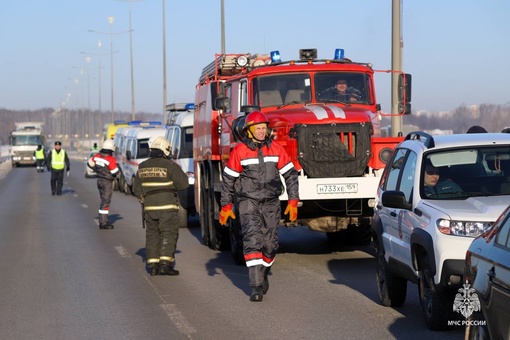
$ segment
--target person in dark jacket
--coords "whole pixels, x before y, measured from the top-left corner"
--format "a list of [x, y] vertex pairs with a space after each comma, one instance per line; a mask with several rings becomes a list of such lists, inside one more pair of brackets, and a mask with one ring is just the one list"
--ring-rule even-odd
[[188, 177], [178, 164], [169, 158], [170, 154], [170, 144], [164, 137], [158, 136], [150, 143], [150, 158], [140, 163], [133, 185], [133, 192], [142, 204], [144, 221], [146, 226], [146, 263], [151, 276], [160, 275], [179, 275], [179, 271], [174, 269], [175, 265], [175, 254], [179, 229], [179, 217], [178, 212], [181, 208], [177, 191], [187, 189], [189, 185]]
[[54, 149], [48, 152], [46, 159], [46, 164], [48, 171], [51, 171], [51, 178], [50, 182], [52, 195], [62, 195], [62, 191], [64, 174], [67, 168], [67, 174], [69, 177], [70, 168], [70, 164], [68, 156], [66, 151], [61, 148], [61, 142], [56, 140], [55, 144]]
[[98, 210], [99, 229], [114, 229], [113, 225], [108, 220], [109, 214], [109, 210], [113, 193], [113, 182], [119, 171], [116, 160], [113, 156], [114, 148], [115, 150], [113, 139], [106, 139], [103, 144], [102, 149], [88, 160], [87, 166], [96, 172], [97, 183], [100, 199], [99, 212]]
[[39, 144], [37, 149], [34, 152], [34, 156], [36, 160], [36, 166], [37, 172], [44, 172], [44, 164], [46, 156], [45, 153], [44, 148], [43, 146]]
[[344, 79], [340, 79], [334, 84], [336, 85], [325, 90], [320, 94], [320, 98], [324, 100], [331, 100], [345, 102], [353, 102], [362, 100], [362, 96], [361, 92], [357, 89], [353, 87], [349, 87], [347, 81]]
[[289, 214], [289, 221], [294, 222], [297, 218], [297, 205], [299, 200], [298, 179], [298, 174], [289, 156], [280, 144], [272, 141], [268, 132], [268, 118], [258, 110], [248, 114], [244, 130], [248, 136], [243, 141], [235, 146], [223, 171], [223, 178], [221, 200], [220, 225], [226, 225], [229, 218], [236, 218], [233, 211], [234, 195], [237, 199], [243, 244], [243, 253], [249, 273], [249, 283], [252, 289], [249, 301], [261, 301], [269, 289], [268, 275], [271, 267], [274, 262], [278, 247], [277, 229], [281, 216], [281, 207], [279, 197], [282, 193], [283, 186], [281, 182], [280, 175], [284, 178], [287, 190], [288, 204], [284, 214]]

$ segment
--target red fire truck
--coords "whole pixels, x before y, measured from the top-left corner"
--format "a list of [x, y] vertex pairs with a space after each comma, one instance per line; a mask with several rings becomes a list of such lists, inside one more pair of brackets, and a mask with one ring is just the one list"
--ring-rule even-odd
[[[297, 223], [312, 230], [325, 232], [334, 242], [347, 235], [353, 235], [365, 241], [370, 241], [370, 225], [376, 191], [381, 173], [395, 145], [403, 139], [399, 137], [380, 137], [380, 106], [376, 100], [374, 70], [371, 64], [354, 62], [343, 57], [343, 50], [337, 49], [333, 59], [317, 59], [316, 49], [301, 49], [299, 60], [283, 61], [277, 50], [267, 55], [237, 54], [216, 54], [214, 61], [204, 68], [196, 87], [194, 137], [195, 185], [195, 204], [200, 216], [202, 242], [214, 250], [231, 249], [236, 263], [243, 263], [239, 218], [230, 221], [229, 228], [220, 227], [219, 222], [222, 170], [232, 148], [242, 139], [245, 115], [254, 110], [260, 110], [268, 117], [274, 140], [282, 145], [290, 156], [299, 174], [299, 190], [300, 198]], [[411, 75], [399, 73], [400, 114], [410, 113]], [[331, 95], [339, 80], [345, 81], [351, 94], [348, 98]], [[284, 212], [287, 198], [285, 192], [280, 198]], [[282, 216], [282, 224], [288, 226], [292, 224]]]

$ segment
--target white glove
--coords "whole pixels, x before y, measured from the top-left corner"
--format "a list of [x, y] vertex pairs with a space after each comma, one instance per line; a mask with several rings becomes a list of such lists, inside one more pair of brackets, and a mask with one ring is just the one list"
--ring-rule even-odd
[[70, 173], [70, 171], [67, 171], [67, 177], [69, 177]]

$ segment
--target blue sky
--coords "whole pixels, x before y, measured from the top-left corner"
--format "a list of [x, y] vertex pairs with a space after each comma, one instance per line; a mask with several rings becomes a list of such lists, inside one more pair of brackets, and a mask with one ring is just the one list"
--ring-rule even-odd
[[[162, 0], [123, 1], [117, 0], [0, 0], [0, 108], [19, 110], [61, 106], [70, 92], [69, 104], [71, 108], [88, 106], [89, 92], [91, 109], [97, 109], [99, 100], [99, 72], [98, 55], [101, 50], [101, 109], [108, 112], [111, 107], [110, 35], [88, 32], [92, 30], [108, 33], [113, 28], [114, 90], [114, 109], [131, 113], [131, 87], [129, 29], [129, 9], [131, 7], [133, 47], [133, 62], [136, 111], [163, 113], [163, 75]], [[464, 104], [510, 104], [510, 19], [510, 0], [475, 1], [403, 0], [402, 22], [404, 47], [403, 52], [403, 70], [413, 75], [413, 110], [448, 111]], [[226, 53], [266, 53], [278, 49], [284, 60], [296, 59], [300, 48], [317, 48], [320, 59], [332, 57], [335, 48], [344, 48], [348, 57], [356, 61], [373, 63], [375, 69], [391, 69], [391, 1], [373, 0], [343, 1], [319, 0], [311, 1], [299, 0], [257, 1], [225, 0]], [[166, 12], [167, 102], [193, 102], [194, 89], [202, 68], [213, 60], [215, 53], [221, 52], [220, 0], [165, 1]], [[390, 110], [389, 79], [378, 84], [378, 100], [386, 111]], [[82, 52], [87, 52], [92, 59], [88, 65]], [[108, 22], [108, 16], [116, 17], [112, 27]], [[98, 49], [98, 40], [102, 40], [102, 49]], [[80, 79], [77, 86], [73, 79]]]

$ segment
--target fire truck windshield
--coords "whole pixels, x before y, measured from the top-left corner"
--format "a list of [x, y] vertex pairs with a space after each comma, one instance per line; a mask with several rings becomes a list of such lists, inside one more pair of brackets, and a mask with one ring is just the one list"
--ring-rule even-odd
[[336, 102], [345, 102], [366, 103], [368, 98], [367, 93], [368, 84], [366, 76], [361, 73], [332, 72], [316, 73], [314, 81], [317, 101]]
[[282, 74], [258, 77], [252, 80], [253, 96], [253, 103], [257, 103], [261, 107], [277, 106], [293, 104], [308, 103], [312, 101], [311, 93], [315, 93], [315, 98], [317, 102], [333, 102], [356, 103], [367, 104], [370, 97], [367, 93], [369, 87], [368, 76], [361, 73], [335, 72], [321, 72], [314, 75], [314, 89], [312, 89], [312, 82], [309, 74], [305, 73]]
[[311, 85], [310, 76], [305, 73], [297, 73], [293, 74], [275, 75], [260, 77], [253, 79], [253, 96], [254, 94], [253, 103], [259, 103], [259, 107], [277, 106], [287, 104], [307, 103], [311, 101]]

